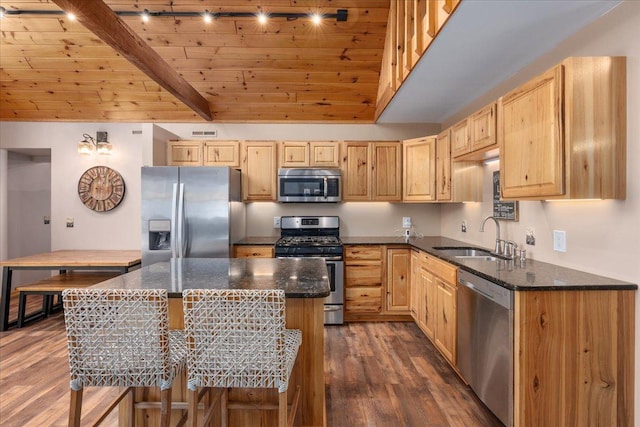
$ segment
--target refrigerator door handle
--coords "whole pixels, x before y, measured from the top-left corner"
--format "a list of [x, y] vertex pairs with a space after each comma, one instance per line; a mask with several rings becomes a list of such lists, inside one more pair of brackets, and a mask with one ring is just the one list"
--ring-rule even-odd
[[177, 249], [176, 245], [178, 240], [178, 236], [176, 234], [176, 223], [177, 215], [176, 211], [177, 205], [177, 201], [178, 183], [173, 183], [172, 204], [171, 220], [170, 231], [170, 237], [171, 255], [172, 259], [177, 257]]
[[178, 257], [180, 258], [184, 257], [185, 236], [184, 221], [184, 184], [179, 184], [178, 209], [178, 230], [179, 234], [178, 241]]

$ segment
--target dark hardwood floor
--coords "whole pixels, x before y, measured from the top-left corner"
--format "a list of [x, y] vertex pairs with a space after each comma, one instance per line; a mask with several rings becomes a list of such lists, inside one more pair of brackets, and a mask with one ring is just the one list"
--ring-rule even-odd
[[499, 420], [480, 402], [469, 388], [465, 385], [415, 324], [406, 322], [384, 323], [353, 323], [342, 326], [325, 327], [325, 388], [327, 400], [327, 418], [329, 427], [384, 426], [438, 427], [453, 426], [467, 427], [480, 426], [502, 426]]
[[[499, 422], [460, 380], [414, 323], [361, 323], [326, 327], [325, 376], [328, 427], [386, 426], [465, 426], [501, 426]], [[0, 333], [0, 427], [19, 427], [66, 426], [69, 406], [69, 373], [63, 315], [59, 313], [46, 319], [30, 324], [24, 328]], [[83, 425], [89, 425], [116, 394], [118, 390], [103, 388], [86, 388], [83, 401]], [[118, 424], [115, 413], [101, 425], [110, 427]], [[34, 297], [30, 306], [36, 307]]]

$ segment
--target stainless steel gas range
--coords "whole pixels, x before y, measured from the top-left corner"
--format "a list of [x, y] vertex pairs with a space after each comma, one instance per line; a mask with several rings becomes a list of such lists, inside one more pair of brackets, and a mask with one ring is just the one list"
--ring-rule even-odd
[[281, 221], [281, 238], [275, 243], [275, 254], [276, 258], [297, 257], [320, 257], [325, 259], [329, 275], [331, 294], [325, 299], [324, 314], [324, 324], [344, 324], [344, 283], [343, 247], [339, 237], [340, 219], [336, 216], [282, 216]]

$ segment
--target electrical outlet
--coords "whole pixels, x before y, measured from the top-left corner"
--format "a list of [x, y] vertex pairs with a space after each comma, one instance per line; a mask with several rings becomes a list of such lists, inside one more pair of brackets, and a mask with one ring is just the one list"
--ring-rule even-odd
[[74, 218], [72, 217], [67, 217], [66, 220], [66, 227], [69, 228], [73, 228], [74, 226]]
[[562, 252], [566, 252], [566, 232], [564, 231], [558, 230], [554, 230], [553, 233], [553, 247], [554, 251]]
[[280, 228], [281, 226], [281, 217], [273, 217], [273, 227], [276, 228]]
[[403, 228], [411, 228], [412, 224], [411, 217], [403, 217]]
[[534, 228], [528, 228], [526, 231], [526, 244], [529, 245], [535, 245], [535, 232]]
[[463, 220], [461, 226], [461, 232], [466, 233], [467, 231], [467, 224], [466, 220]]

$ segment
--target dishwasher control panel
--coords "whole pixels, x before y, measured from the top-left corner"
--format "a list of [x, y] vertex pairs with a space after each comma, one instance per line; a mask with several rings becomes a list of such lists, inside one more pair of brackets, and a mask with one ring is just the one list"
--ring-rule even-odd
[[483, 296], [492, 300], [498, 304], [508, 309], [513, 309], [513, 291], [505, 288], [495, 283], [461, 269], [458, 270], [458, 285], [469, 287]]

